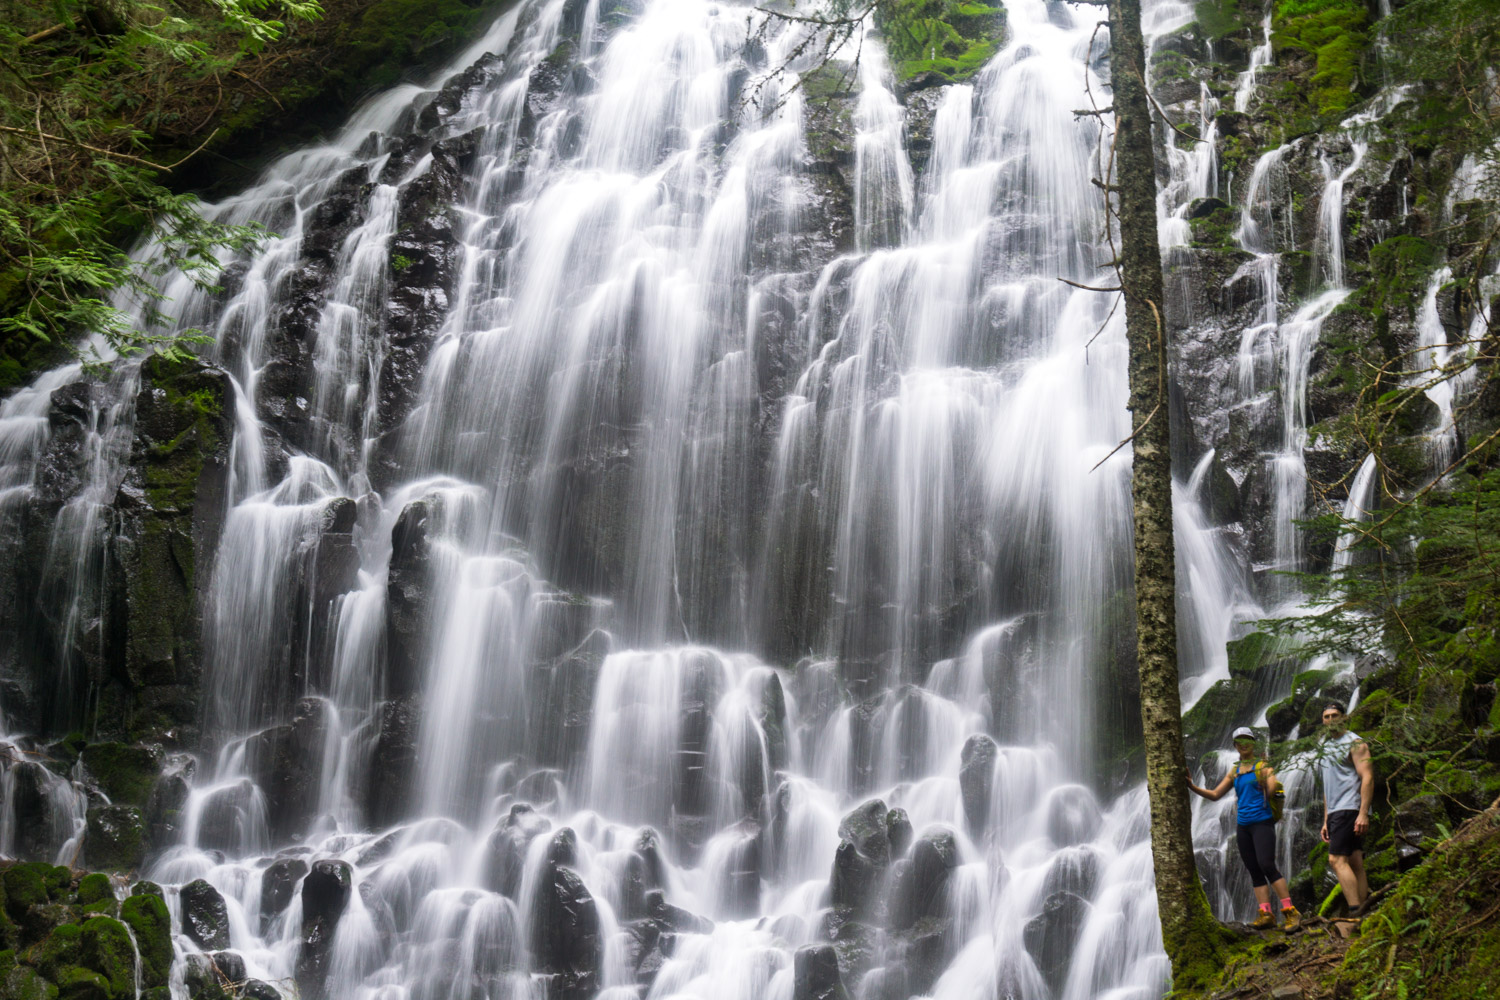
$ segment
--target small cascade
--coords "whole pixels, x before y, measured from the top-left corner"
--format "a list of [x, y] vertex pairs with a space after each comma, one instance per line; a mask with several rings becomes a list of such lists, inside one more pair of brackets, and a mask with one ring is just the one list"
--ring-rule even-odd
[[1239, 78], [1234, 97], [1233, 110], [1242, 113], [1248, 111], [1256, 93], [1259, 71], [1272, 64], [1274, 56], [1272, 40], [1272, 17], [1274, 4], [1268, 3], [1261, 25], [1261, 42], [1252, 48], [1248, 68]]
[[1455, 385], [1453, 379], [1445, 370], [1451, 358], [1450, 337], [1439, 312], [1438, 298], [1444, 286], [1452, 282], [1452, 268], [1444, 267], [1437, 270], [1430, 279], [1417, 314], [1417, 348], [1413, 361], [1414, 383], [1424, 386], [1423, 392], [1436, 408], [1438, 416], [1435, 426], [1428, 430], [1428, 445], [1435, 472], [1445, 469], [1457, 454], [1459, 444], [1454, 414]]

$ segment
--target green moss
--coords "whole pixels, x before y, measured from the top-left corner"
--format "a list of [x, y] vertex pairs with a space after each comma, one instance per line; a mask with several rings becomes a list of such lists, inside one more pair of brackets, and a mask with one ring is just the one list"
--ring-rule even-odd
[[138, 866], [144, 858], [145, 848], [144, 822], [141, 809], [133, 806], [96, 806], [88, 810], [85, 849], [90, 866], [108, 870], [129, 870]]
[[141, 958], [143, 987], [166, 986], [173, 958], [172, 930], [169, 913], [158, 888], [156, 895], [141, 889], [152, 883], [138, 883], [134, 893], [121, 904], [120, 918], [133, 932]]
[[109, 877], [102, 873], [91, 873], [83, 877], [79, 882], [76, 895], [77, 902], [85, 906], [106, 900], [113, 901], [114, 896]]
[[135, 981], [135, 950], [125, 925], [111, 917], [97, 916], [91, 918], [82, 925], [82, 965], [104, 977], [111, 1000], [129, 1000], [134, 997]]
[[111, 985], [106, 977], [89, 969], [76, 967], [62, 970], [57, 977], [58, 1000], [118, 1000], [118, 995], [112, 992]]
[[471, 35], [483, 18], [483, 5], [478, 2], [467, 3], [462, 0], [378, 0], [368, 6], [356, 22], [346, 25], [336, 41], [348, 76], [348, 96], [357, 96], [361, 85], [366, 90], [386, 87], [398, 82], [410, 67], [450, 50]]
[[21, 863], [7, 868], [4, 873], [3, 882], [7, 912], [17, 920], [23, 918], [30, 907], [63, 898], [70, 888], [71, 874], [67, 868], [40, 863]]
[[1257, 631], [1226, 644], [1229, 671], [1232, 678], [1251, 679], [1265, 666], [1277, 659], [1284, 644], [1282, 640], [1266, 632]]
[[57, 1000], [58, 994], [57, 987], [40, 976], [32, 969], [25, 966], [15, 966], [6, 973], [0, 985], [4, 1000]]
[[1298, 50], [1314, 58], [1314, 66], [1307, 79], [1308, 87], [1306, 97], [1318, 114], [1337, 114], [1348, 108], [1356, 98], [1354, 88], [1358, 80], [1359, 60], [1369, 43], [1368, 35], [1364, 30], [1369, 14], [1360, 0], [1277, 0], [1273, 20], [1272, 44], [1278, 53], [1288, 50]]
[[34, 953], [34, 965], [49, 979], [59, 983], [62, 972], [79, 964], [82, 956], [82, 927], [76, 924], [68, 923], [55, 927]]
[[1206, 215], [1190, 219], [1192, 237], [1191, 246], [1207, 249], [1237, 248], [1238, 244], [1234, 237], [1240, 222], [1240, 213], [1232, 207], [1227, 205], [1216, 208]]
[[[160, 770], [160, 752], [152, 748], [111, 742], [89, 744], [81, 753], [84, 765], [112, 803], [144, 806]], [[198, 390], [195, 394], [180, 398], [194, 408], [206, 404], [196, 396], [208, 394], [203, 390]]]
[[1195, 16], [1200, 29], [1206, 39], [1217, 40], [1240, 32], [1245, 28], [1241, 20], [1238, 0], [1200, 0], [1195, 7]]
[[957, 2], [953, 0], [894, 0], [876, 7], [876, 23], [885, 41], [898, 80], [908, 81], [925, 74], [935, 74], [947, 81], [956, 82], [969, 78], [991, 58], [1003, 42], [1005, 30], [1005, 12], [1003, 7], [974, 2]]
[[1183, 717], [1183, 733], [1189, 761], [1196, 762], [1212, 751], [1221, 748], [1223, 739], [1237, 726], [1244, 724], [1244, 718], [1254, 685], [1246, 678], [1233, 677], [1214, 684]]

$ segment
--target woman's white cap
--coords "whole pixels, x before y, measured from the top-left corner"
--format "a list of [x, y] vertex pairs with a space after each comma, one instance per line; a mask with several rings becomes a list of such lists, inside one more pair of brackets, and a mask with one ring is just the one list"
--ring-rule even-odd
[[1243, 738], [1256, 739], [1255, 734], [1251, 728], [1247, 727], [1241, 727], [1233, 731], [1232, 740], [1237, 740]]

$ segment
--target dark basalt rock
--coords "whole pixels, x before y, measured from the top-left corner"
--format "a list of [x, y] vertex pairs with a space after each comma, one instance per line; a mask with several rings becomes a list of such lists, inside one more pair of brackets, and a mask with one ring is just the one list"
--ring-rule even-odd
[[709, 934], [713, 932], [714, 922], [667, 902], [664, 893], [660, 890], [652, 890], [646, 894], [646, 910], [650, 918], [656, 921], [666, 929], [679, 933]]
[[883, 801], [877, 799], [868, 801], [849, 813], [841, 820], [838, 831], [841, 838], [851, 842], [862, 855], [878, 866], [884, 867], [890, 862], [891, 852], [887, 819], [889, 811]]
[[754, 916], [760, 912], [761, 851], [759, 826], [753, 822], [744, 821], [736, 831], [742, 838], [730, 849], [721, 878], [720, 892], [724, 907], [724, 917], [737, 918]]
[[412, 694], [386, 701], [380, 708], [380, 727], [371, 762], [368, 806], [372, 822], [378, 827], [386, 827], [405, 818], [412, 806], [417, 769], [421, 706], [419, 695]]
[[338, 922], [347, 908], [352, 892], [352, 871], [347, 862], [336, 860], [321, 860], [313, 863], [302, 884], [303, 936], [297, 959], [295, 972], [298, 989], [302, 996], [320, 1000], [325, 995], [328, 966], [332, 943]]
[[229, 927], [226, 903], [219, 891], [206, 881], [199, 879], [184, 886], [180, 891], [182, 931], [205, 950], [219, 950], [229, 947]]
[[597, 991], [603, 950], [596, 904], [578, 874], [565, 865], [549, 862], [547, 872], [538, 888], [531, 918], [531, 940], [537, 971], [550, 977], [548, 996], [560, 1000], [585, 1000]]
[[1093, 795], [1083, 786], [1071, 785], [1057, 788], [1050, 795], [1047, 824], [1048, 834], [1057, 846], [1068, 846], [1092, 840], [1098, 832], [1102, 818]]
[[1088, 901], [1074, 892], [1061, 890], [1048, 896], [1040, 914], [1027, 923], [1024, 933], [1024, 940], [1037, 965], [1038, 970], [1056, 995], [1065, 982], [1069, 960], [1079, 933], [1090, 909]]
[[260, 923], [262, 935], [266, 934], [274, 919], [286, 910], [295, 894], [297, 886], [309, 871], [308, 863], [300, 858], [277, 858], [262, 873], [261, 886]]
[[190, 792], [189, 779], [194, 769], [194, 759], [185, 755], [182, 759], [171, 763], [168, 770], [154, 784], [148, 797], [145, 811], [146, 833], [149, 849], [156, 850], [178, 842], [183, 818], [182, 812]]
[[920, 919], [941, 917], [944, 893], [950, 873], [961, 862], [955, 834], [947, 830], [938, 830], [925, 834], [914, 843], [909, 857], [898, 862], [893, 870], [889, 921], [892, 928], [902, 930], [912, 928]]
[[822, 944], [799, 948], [794, 955], [794, 1000], [848, 1000], [840, 976], [838, 956], [832, 945]]
[[327, 722], [327, 705], [322, 699], [309, 697], [298, 700], [292, 724], [269, 728], [249, 740], [246, 747], [247, 766], [271, 807], [269, 819], [272, 834], [284, 841], [303, 831], [312, 818], [317, 805]]
[[912, 825], [905, 810], [900, 808], [894, 808], [889, 811], [886, 818], [886, 822], [892, 858], [899, 858], [904, 855], [911, 844], [914, 832]]
[[412, 501], [403, 509], [392, 531], [392, 553], [389, 566], [386, 609], [387, 651], [386, 687], [389, 696], [398, 697], [419, 692], [427, 647], [431, 617], [430, 532], [436, 529], [437, 501], [431, 497]]
[[536, 812], [529, 804], [517, 803], [497, 825], [488, 842], [488, 858], [484, 882], [490, 889], [512, 898], [518, 897], [528, 847], [533, 839], [550, 831], [551, 821]]
[[134, 806], [114, 805], [93, 806], [88, 810], [85, 849], [88, 865], [101, 870], [131, 870], [139, 867], [145, 856], [145, 826], [140, 808]]
[[904, 831], [900, 827], [904, 814], [887, 808], [879, 799], [868, 801], [845, 816], [838, 827], [841, 841], [836, 851], [831, 879], [831, 903], [842, 919], [868, 920], [879, 923], [886, 902], [881, 891], [892, 858], [891, 823], [897, 824], [898, 836], [909, 835], [909, 820]]
[[994, 740], [983, 734], [976, 734], [969, 737], [962, 748], [959, 781], [967, 831], [972, 839], [979, 840], [988, 828], [995, 761], [998, 756], [998, 748]]
[[1421, 795], [1396, 806], [1393, 823], [1398, 871], [1405, 872], [1421, 863], [1430, 849], [1444, 837], [1439, 828], [1446, 825], [1448, 817], [1443, 801], [1439, 795]]
[[196, 361], [175, 361], [156, 354], [142, 363], [130, 461], [113, 504], [118, 512], [118, 534], [110, 548], [112, 587], [118, 596], [112, 628], [123, 630], [123, 657], [102, 682], [95, 716], [101, 729], [112, 734], [148, 727], [170, 744], [193, 744], [200, 719], [202, 603], [226, 505], [230, 445], [233, 437], [233, 388], [225, 372]]
[[47, 861], [52, 853], [53, 834], [50, 803], [46, 791], [49, 781], [49, 775], [41, 764], [23, 760], [9, 767], [12, 792], [10, 805], [16, 833], [14, 848], [17, 858], [23, 861]]

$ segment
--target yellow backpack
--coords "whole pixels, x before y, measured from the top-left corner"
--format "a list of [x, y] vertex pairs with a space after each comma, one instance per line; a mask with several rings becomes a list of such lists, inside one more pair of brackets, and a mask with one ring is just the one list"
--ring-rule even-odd
[[1279, 784], [1273, 795], [1266, 792], [1267, 778], [1265, 770], [1271, 767], [1267, 761], [1262, 760], [1255, 763], [1255, 773], [1263, 795], [1267, 802], [1275, 822], [1281, 822], [1284, 814], [1285, 796], [1284, 788]]

